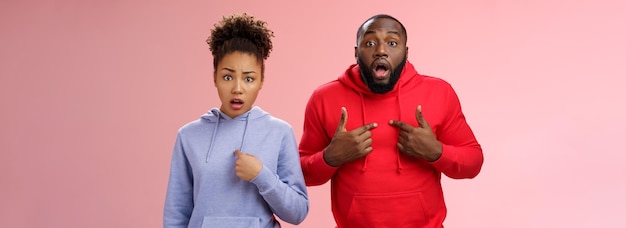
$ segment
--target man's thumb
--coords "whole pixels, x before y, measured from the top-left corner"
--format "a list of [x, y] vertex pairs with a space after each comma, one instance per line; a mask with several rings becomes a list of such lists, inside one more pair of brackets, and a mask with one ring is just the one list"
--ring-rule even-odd
[[341, 116], [339, 122], [339, 123], [336, 130], [337, 132], [342, 131], [346, 131], [346, 127], [348, 115], [347, 111], [345, 107], [342, 107], [341, 110]]
[[419, 125], [419, 128], [428, 128], [430, 127], [428, 123], [424, 118], [422, 112], [422, 108], [419, 104], [416, 110], [416, 118]]

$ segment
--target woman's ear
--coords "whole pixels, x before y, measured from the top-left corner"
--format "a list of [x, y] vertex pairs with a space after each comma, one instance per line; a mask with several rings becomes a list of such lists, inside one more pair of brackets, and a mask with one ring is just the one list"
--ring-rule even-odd
[[217, 87], [216, 82], [217, 77], [216, 72], [214, 72], [213, 77], [214, 86]]

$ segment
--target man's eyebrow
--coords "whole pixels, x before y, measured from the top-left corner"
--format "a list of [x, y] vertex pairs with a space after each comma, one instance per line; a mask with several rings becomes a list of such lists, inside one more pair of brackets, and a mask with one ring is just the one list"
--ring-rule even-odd
[[368, 30], [364, 32], [363, 35], [364, 36], [368, 34], [372, 34], [376, 32], [372, 30]]

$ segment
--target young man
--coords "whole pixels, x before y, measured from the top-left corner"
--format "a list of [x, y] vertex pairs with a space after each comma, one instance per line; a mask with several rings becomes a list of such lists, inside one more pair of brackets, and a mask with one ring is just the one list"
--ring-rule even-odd
[[446, 208], [440, 181], [442, 173], [451, 178], [459, 179], [475, 177], [480, 171], [483, 161], [482, 151], [463, 115], [458, 97], [450, 85], [441, 79], [418, 74], [412, 64], [408, 60], [407, 34], [403, 25], [396, 19], [388, 15], [376, 15], [365, 21], [358, 29], [355, 55], [357, 63], [350, 66], [338, 79], [317, 88], [311, 96], [306, 108], [304, 130], [299, 148], [305, 180], [308, 186], [321, 185], [331, 179], [331, 198], [333, 214], [338, 227], [441, 227], [446, 215]]

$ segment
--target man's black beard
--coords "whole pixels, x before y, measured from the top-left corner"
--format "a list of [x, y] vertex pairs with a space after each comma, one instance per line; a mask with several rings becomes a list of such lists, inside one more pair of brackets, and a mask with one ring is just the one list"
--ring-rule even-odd
[[386, 93], [392, 90], [399, 79], [400, 75], [401, 74], [406, 62], [406, 55], [401, 62], [396, 66], [392, 70], [390, 77], [389, 82], [385, 84], [380, 84], [375, 82], [373, 73], [372, 69], [363, 62], [360, 57], [357, 57], [357, 62], [359, 66], [361, 74], [361, 78], [372, 92], [380, 94]]

